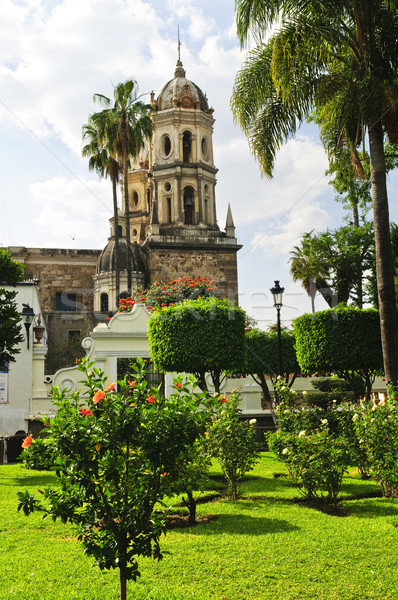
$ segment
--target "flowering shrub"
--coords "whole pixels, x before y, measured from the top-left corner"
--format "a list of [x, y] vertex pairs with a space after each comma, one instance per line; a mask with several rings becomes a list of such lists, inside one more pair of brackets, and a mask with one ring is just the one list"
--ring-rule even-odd
[[269, 445], [278, 458], [286, 462], [289, 471], [297, 484], [300, 491], [307, 499], [313, 499], [320, 495], [330, 502], [335, 502], [341, 487], [342, 479], [350, 461], [350, 453], [344, 441], [333, 436], [328, 429], [328, 423], [325, 418], [319, 430], [308, 433], [303, 429], [297, 434], [279, 432], [269, 435]]
[[230, 489], [230, 495], [232, 499], [237, 499], [237, 485], [247, 471], [253, 468], [258, 459], [255, 423], [253, 419], [251, 423], [239, 419], [241, 412], [239, 407], [240, 399], [238, 393], [233, 393], [227, 401], [217, 395], [218, 405], [216, 404], [214, 419], [208, 434], [208, 441], [211, 452], [218, 461], [221, 467]]
[[[23, 451], [20, 456], [25, 467], [29, 469], [44, 470], [50, 470], [55, 466], [54, 443], [51, 437], [33, 439], [32, 436], [28, 436], [24, 441], [22, 445]], [[29, 443], [26, 442], [30, 437], [32, 441]]]
[[136, 303], [142, 303], [146, 305], [148, 309], [160, 308], [173, 305], [186, 299], [196, 299], [200, 297], [209, 297], [217, 295], [217, 286], [214, 285], [215, 280], [211, 280], [207, 277], [196, 277], [193, 279], [187, 277], [183, 277], [170, 281], [166, 284], [160, 282], [156, 282], [147, 290], [138, 291], [130, 298], [120, 300], [119, 312], [130, 312]]
[[42, 500], [26, 491], [18, 494], [19, 499], [18, 510], [23, 510], [26, 515], [35, 510], [43, 511], [46, 515], [76, 524], [86, 553], [93, 556], [101, 569], [118, 568], [120, 575], [120, 600], [126, 599], [126, 581], [139, 577], [137, 556], [148, 556], [161, 560], [159, 540], [164, 527], [164, 515], [154, 508], [164, 494], [163, 480], [166, 474], [172, 472], [176, 464], [192, 447], [198, 437], [206, 428], [203, 411], [195, 396], [179, 393], [168, 399], [161, 396], [158, 388], [147, 388], [143, 361], [137, 360], [135, 364], [134, 385], [125, 379], [117, 382], [117, 386], [106, 384], [104, 374], [84, 361], [78, 368], [86, 375], [84, 403], [78, 392], [67, 396], [65, 391], [54, 387], [53, 396], [57, 412], [50, 425], [49, 431], [54, 440], [56, 455], [56, 470], [60, 487], [41, 490]]
[[367, 403], [353, 415], [353, 421], [361, 449], [365, 452], [370, 466], [372, 476], [380, 483], [383, 495], [387, 497], [398, 497], [398, 408], [397, 399], [380, 402], [377, 406]]

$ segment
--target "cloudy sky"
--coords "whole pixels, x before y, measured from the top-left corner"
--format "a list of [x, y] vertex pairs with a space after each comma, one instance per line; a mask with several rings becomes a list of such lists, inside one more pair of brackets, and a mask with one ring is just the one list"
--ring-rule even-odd
[[[262, 179], [246, 140], [234, 123], [229, 106], [234, 77], [245, 57], [238, 44], [234, 29], [234, 0], [107, 0], [0, 0], [0, 245], [77, 248], [102, 248], [106, 244], [112, 207], [111, 185], [88, 171], [87, 160], [81, 157], [81, 129], [89, 114], [99, 108], [91, 102], [94, 92], [112, 96], [112, 85], [130, 78], [137, 79], [142, 94], [154, 90], [156, 95], [173, 75], [177, 56], [177, 27], [180, 27], [181, 57], [188, 76], [204, 91], [215, 110], [214, 156], [219, 171], [217, 189], [218, 224], [224, 229], [228, 202], [232, 207], [239, 243], [243, 244], [238, 263], [241, 304], [264, 326], [276, 320], [269, 289], [277, 278], [286, 289], [282, 318], [287, 321], [310, 309], [309, 300], [300, 286], [294, 285], [289, 274], [289, 252], [305, 230], [322, 230], [340, 225], [344, 212], [333, 200], [333, 193], [324, 174], [327, 164], [316, 129], [307, 126], [279, 152], [273, 181]], [[398, 188], [392, 179], [390, 194], [391, 199]], [[327, 308], [320, 298], [318, 308]]]

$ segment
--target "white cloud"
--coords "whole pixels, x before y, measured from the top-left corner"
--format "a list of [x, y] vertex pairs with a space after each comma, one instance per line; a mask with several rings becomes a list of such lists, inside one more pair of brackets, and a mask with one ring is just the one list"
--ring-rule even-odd
[[266, 252], [268, 256], [274, 256], [281, 255], [288, 256], [293, 246], [298, 244], [303, 233], [312, 230], [325, 230], [330, 220], [327, 211], [316, 202], [304, 202], [295, 206], [264, 230], [255, 232], [253, 236], [252, 247], [262, 248]]
[[104, 247], [106, 238], [109, 234], [109, 225], [108, 221], [112, 214], [109, 206], [109, 182], [91, 180], [87, 178], [80, 181], [75, 179], [71, 180], [65, 177], [55, 177], [47, 181], [32, 183], [30, 187], [36, 210], [35, 226], [39, 235], [46, 239], [46, 246], [69, 247]]

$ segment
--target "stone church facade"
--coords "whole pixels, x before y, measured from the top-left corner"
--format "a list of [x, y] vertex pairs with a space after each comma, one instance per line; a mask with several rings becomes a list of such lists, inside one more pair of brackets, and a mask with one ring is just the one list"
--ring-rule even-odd
[[[217, 169], [214, 162], [212, 137], [214, 124], [213, 111], [205, 95], [196, 84], [187, 79], [182, 63], [178, 60], [173, 78], [165, 85], [157, 98], [151, 93], [153, 135], [128, 174], [129, 200], [129, 213], [118, 215], [119, 262], [120, 266], [120, 291], [123, 296], [127, 287], [127, 261], [130, 260], [133, 290], [149, 286], [156, 281], [166, 282], [179, 277], [207, 276], [214, 279], [223, 296], [238, 300], [237, 256], [238, 246], [231, 210], [229, 206], [224, 231], [220, 230], [217, 221], [215, 188]], [[13, 258], [26, 264], [28, 277], [37, 281], [41, 303], [48, 330], [49, 356], [54, 346], [85, 336], [96, 323], [106, 320], [109, 312], [116, 310], [115, 277], [115, 226], [112, 217], [110, 236], [104, 251], [10, 247]], [[131, 251], [130, 258], [126, 240], [126, 218], [130, 223]]]

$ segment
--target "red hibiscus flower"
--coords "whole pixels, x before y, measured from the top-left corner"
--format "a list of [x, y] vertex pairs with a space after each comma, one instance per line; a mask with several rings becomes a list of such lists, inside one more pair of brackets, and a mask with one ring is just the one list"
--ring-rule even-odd
[[22, 448], [27, 448], [32, 444], [33, 440], [33, 439], [32, 435], [28, 435], [23, 441], [22, 444]]
[[105, 392], [101, 390], [98, 390], [94, 396], [93, 399], [93, 403], [96, 404], [98, 403], [105, 398]]
[[176, 383], [175, 386], [176, 388], [180, 389], [182, 387], [182, 383]]
[[135, 380], [133, 381], [128, 381], [130, 391], [131, 390], [133, 390], [134, 389], [136, 385], [136, 381]]
[[108, 385], [105, 389], [105, 391], [114, 391], [116, 386], [116, 382], [115, 382], [111, 384], [110, 385], [108, 381]]
[[220, 402], [223, 403], [227, 402], [228, 398], [227, 400], [227, 397], [223, 396], [225, 397], [221, 397], [220, 400]]
[[151, 403], [155, 403], [155, 396], [153, 395], [147, 397], [147, 402]]
[[91, 412], [93, 411], [86, 408], [82, 408], [84, 409], [79, 409], [79, 410], [83, 417], [84, 416], [90, 416], [94, 413]]

